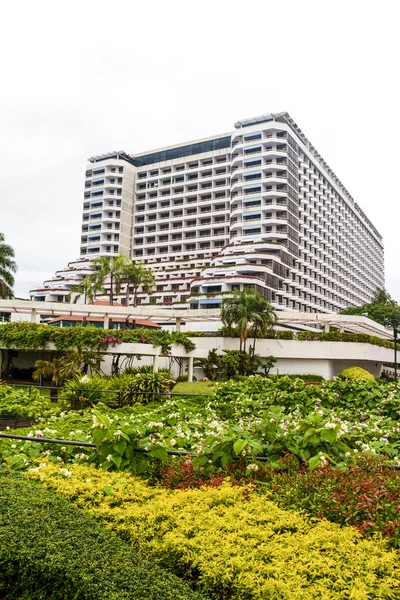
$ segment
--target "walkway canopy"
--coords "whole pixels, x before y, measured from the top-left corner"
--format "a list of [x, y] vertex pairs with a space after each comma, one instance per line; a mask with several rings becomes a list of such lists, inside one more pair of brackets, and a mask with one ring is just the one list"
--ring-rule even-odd
[[[0, 312], [30, 315], [31, 322], [36, 322], [37, 316], [50, 317], [69, 316], [82, 317], [94, 317], [104, 319], [104, 328], [108, 327], [110, 319], [149, 319], [161, 323], [175, 323], [176, 330], [180, 330], [180, 323], [220, 321], [220, 309], [181, 309], [160, 307], [156, 305], [152, 306], [125, 307], [102, 305], [92, 305], [50, 302], [37, 302], [28, 300], [2, 299], [0, 303]], [[347, 332], [367, 334], [387, 339], [393, 339], [393, 332], [365, 316], [313, 313], [277, 311], [278, 325], [289, 327], [304, 326], [322, 329], [327, 332], [332, 327]]]

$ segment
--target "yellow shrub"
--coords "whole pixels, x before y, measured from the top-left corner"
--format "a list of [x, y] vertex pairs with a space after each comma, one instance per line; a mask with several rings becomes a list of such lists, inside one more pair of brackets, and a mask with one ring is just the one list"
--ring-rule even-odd
[[371, 373], [364, 369], [360, 367], [350, 367], [345, 369], [341, 372], [339, 376], [344, 379], [356, 380], [371, 381], [375, 380], [375, 377]]
[[173, 571], [182, 577], [195, 580], [203, 590], [214, 598], [290, 600], [339, 600], [395, 599], [400, 597], [400, 572], [397, 553], [388, 551], [383, 540], [363, 540], [354, 529], [341, 527], [325, 521], [313, 521], [294, 511], [282, 510], [265, 497], [252, 494], [246, 500], [242, 489], [225, 484], [220, 488], [194, 489], [183, 491], [171, 491], [149, 487], [142, 481], [126, 474], [111, 473], [80, 466], [70, 467], [71, 477], [61, 476], [59, 466], [48, 464], [42, 471], [29, 474], [85, 509], [106, 525], [120, 532], [140, 549], [142, 553]]

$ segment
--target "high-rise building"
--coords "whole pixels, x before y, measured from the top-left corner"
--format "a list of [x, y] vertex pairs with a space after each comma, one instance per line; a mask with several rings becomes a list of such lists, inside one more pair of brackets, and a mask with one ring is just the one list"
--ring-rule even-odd
[[[89, 259], [100, 255], [111, 256], [121, 252], [134, 260], [146, 263], [156, 274], [156, 285], [152, 294], [139, 292], [139, 303], [186, 306], [192, 308], [216, 308], [225, 294], [244, 287], [255, 288], [278, 308], [311, 312], [336, 312], [346, 307], [370, 301], [376, 288], [385, 285], [382, 237], [344, 186], [287, 113], [279, 113], [238, 121], [233, 132], [148, 152], [131, 155], [122, 151], [91, 157], [86, 170], [81, 237], [80, 260], [58, 274], [42, 288], [31, 292], [32, 299], [63, 299], [73, 283], [90, 270]], [[125, 291], [119, 300], [125, 302]]]

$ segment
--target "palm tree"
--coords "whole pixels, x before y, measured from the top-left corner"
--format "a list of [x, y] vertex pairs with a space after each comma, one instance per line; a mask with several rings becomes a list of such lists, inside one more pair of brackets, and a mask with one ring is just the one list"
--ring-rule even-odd
[[102, 355], [97, 352], [86, 350], [83, 345], [77, 345], [69, 350], [62, 358], [63, 364], [62, 375], [68, 378], [75, 374], [82, 375], [87, 374], [88, 370], [97, 374], [100, 372], [100, 364], [103, 360]]
[[14, 260], [13, 261], [15, 255], [12, 247], [4, 242], [5, 238], [4, 234], [0, 233], [0, 298], [13, 298], [13, 287], [15, 282], [13, 273], [17, 272], [17, 266]]
[[103, 285], [105, 280], [109, 279], [110, 283], [109, 300], [110, 307], [113, 305], [114, 293], [119, 293], [124, 274], [124, 270], [129, 263], [129, 259], [120, 253], [118, 256], [112, 257], [101, 256], [93, 260], [93, 266], [98, 267], [98, 271], [94, 274], [94, 278], [97, 284], [101, 286]]
[[228, 326], [236, 325], [239, 329], [240, 343], [240, 350], [246, 352], [246, 345], [249, 327], [252, 324], [254, 328], [255, 340], [258, 334], [264, 333], [275, 324], [276, 318], [274, 310], [271, 304], [266, 300], [256, 291], [245, 287], [243, 291], [235, 290], [232, 295], [223, 300], [221, 308], [221, 318], [224, 324]]
[[73, 296], [73, 303], [76, 303], [82, 295], [84, 298], [84, 304], [94, 304], [96, 297], [98, 293], [105, 293], [105, 290], [102, 286], [96, 279], [95, 274], [85, 276], [80, 283], [73, 287], [70, 293], [68, 294], [67, 299], [70, 302]]
[[127, 285], [126, 292], [126, 306], [129, 306], [129, 286], [132, 285], [134, 294], [133, 307], [137, 307], [137, 295], [139, 287], [142, 286], [147, 293], [151, 294], [155, 281], [154, 275], [150, 269], [147, 269], [142, 261], [139, 262], [127, 264], [124, 270], [124, 276]]
[[[51, 387], [56, 388], [60, 387], [65, 381], [75, 375], [81, 375], [86, 374], [89, 368], [96, 373], [100, 373], [100, 363], [103, 359], [101, 354], [85, 350], [82, 344], [70, 349], [70, 350], [62, 356], [49, 361], [43, 360], [37, 360], [35, 364], [35, 370], [33, 374], [33, 379], [38, 381], [42, 377], [51, 376]], [[51, 399], [57, 399], [57, 389], [51, 389]]]

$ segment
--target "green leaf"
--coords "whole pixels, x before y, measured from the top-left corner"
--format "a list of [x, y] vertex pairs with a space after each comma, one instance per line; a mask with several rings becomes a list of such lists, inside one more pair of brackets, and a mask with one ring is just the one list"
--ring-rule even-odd
[[154, 457], [164, 462], [168, 460], [168, 454], [166, 449], [160, 446], [152, 448], [152, 449], [149, 454]]
[[319, 466], [320, 466], [321, 462], [321, 459], [319, 455], [316, 455], [312, 457], [308, 460], [310, 470], [313, 470]]
[[115, 450], [119, 454], [122, 456], [124, 453], [127, 446], [127, 442], [125, 440], [121, 440], [114, 444], [113, 445], [113, 450]]
[[234, 453], [237, 455], [239, 455], [242, 450], [248, 445], [248, 441], [247, 440], [239, 439], [238, 441], [237, 439], [233, 446]]
[[112, 457], [112, 462], [118, 467], [116, 468], [120, 468], [122, 460], [122, 457], [118, 455]]
[[102, 489], [103, 493], [110, 496], [113, 494], [113, 489], [111, 484], [106, 484]]
[[313, 435], [308, 438], [307, 443], [314, 447], [318, 445], [319, 445], [320, 441], [321, 441], [319, 436], [315, 435]]
[[333, 443], [336, 439], [337, 435], [337, 433], [335, 429], [322, 429], [320, 433], [321, 438], [325, 441], [329, 443]]
[[231, 464], [233, 459], [232, 455], [228, 453], [224, 453], [221, 458], [221, 465], [222, 467], [226, 467], [227, 465]]

